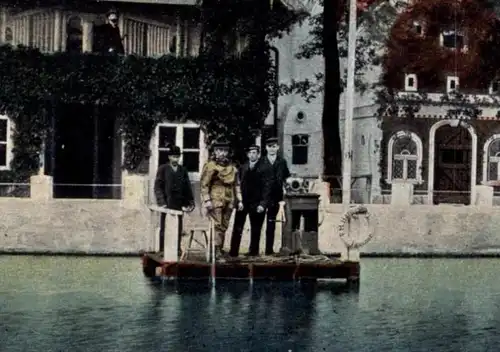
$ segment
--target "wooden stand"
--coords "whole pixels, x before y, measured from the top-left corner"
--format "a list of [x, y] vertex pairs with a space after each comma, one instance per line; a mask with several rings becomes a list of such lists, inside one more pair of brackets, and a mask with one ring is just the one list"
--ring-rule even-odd
[[[279, 252], [284, 253], [306, 252], [312, 255], [319, 254], [318, 243], [319, 200], [319, 195], [310, 193], [308, 194], [289, 194], [285, 195], [285, 207], [286, 221], [282, 233], [282, 246]], [[300, 229], [299, 222], [303, 216], [306, 229]], [[300, 236], [297, 232], [297, 230], [301, 231]]]

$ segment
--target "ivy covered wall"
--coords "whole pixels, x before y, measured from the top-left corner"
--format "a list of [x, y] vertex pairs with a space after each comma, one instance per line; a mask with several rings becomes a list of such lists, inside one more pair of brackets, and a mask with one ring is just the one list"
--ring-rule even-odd
[[207, 133], [209, 141], [222, 135], [233, 140], [241, 140], [243, 136], [250, 136], [249, 131], [259, 129], [269, 111], [274, 82], [273, 73], [268, 55], [263, 51], [257, 66], [253, 56], [213, 59], [207, 55], [191, 58], [178, 58], [167, 56], [156, 59], [134, 57], [102, 56], [90, 54], [74, 55], [59, 53], [48, 55], [31, 48], [3, 46], [0, 50], [0, 109], [2, 113], [8, 115], [16, 127], [13, 133], [14, 154], [10, 170], [1, 172], [0, 176], [5, 182], [26, 181], [28, 177], [38, 171], [41, 147], [45, 138], [51, 131], [51, 113], [58, 104], [76, 103], [112, 107], [116, 112], [125, 145], [124, 168], [131, 172], [137, 172], [140, 162], [149, 157], [149, 143], [155, 124], [169, 119], [176, 122], [191, 121], [199, 123]]

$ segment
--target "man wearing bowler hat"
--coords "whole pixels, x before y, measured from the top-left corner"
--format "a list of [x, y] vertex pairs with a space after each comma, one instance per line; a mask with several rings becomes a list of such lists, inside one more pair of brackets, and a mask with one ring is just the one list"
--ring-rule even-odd
[[118, 25], [118, 17], [119, 15], [117, 9], [110, 9], [106, 14], [107, 23], [103, 25], [96, 28], [96, 51], [97, 51], [103, 54], [124, 54], [124, 49], [120, 32]]
[[241, 237], [246, 220], [247, 215], [249, 215], [251, 232], [248, 256], [259, 256], [259, 245], [263, 223], [265, 218], [265, 213], [269, 199], [273, 176], [271, 168], [260, 160], [260, 147], [256, 145], [251, 145], [247, 151], [248, 161], [242, 165], [239, 171], [239, 176], [243, 205], [243, 209], [236, 212], [231, 240], [230, 257], [238, 257], [239, 249], [241, 242]]
[[214, 230], [214, 240], [216, 259], [224, 259], [225, 253], [223, 250], [225, 235], [228, 228], [233, 209], [243, 210], [243, 206], [240, 187], [238, 177], [238, 168], [229, 161], [229, 143], [223, 140], [219, 140], [213, 144], [213, 158], [203, 166], [200, 182], [202, 205], [213, 222]]
[[[179, 146], [171, 145], [168, 154], [169, 162], [160, 166], [158, 169], [155, 181], [154, 188], [157, 205], [163, 207], [175, 210], [191, 212], [195, 206], [192, 188], [187, 169], [179, 164], [181, 153]], [[163, 248], [164, 240], [164, 225], [165, 215], [163, 212], [161, 216], [160, 235], [160, 248]]]
[[272, 255], [274, 252], [274, 243], [276, 223], [276, 217], [279, 210], [279, 204], [283, 199], [284, 193], [283, 191], [286, 180], [291, 176], [286, 160], [278, 155], [279, 148], [278, 139], [274, 137], [266, 140], [266, 146], [267, 156], [263, 158], [265, 162], [272, 171], [272, 178], [270, 194], [267, 212], [266, 244], [265, 251], [266, 255]]

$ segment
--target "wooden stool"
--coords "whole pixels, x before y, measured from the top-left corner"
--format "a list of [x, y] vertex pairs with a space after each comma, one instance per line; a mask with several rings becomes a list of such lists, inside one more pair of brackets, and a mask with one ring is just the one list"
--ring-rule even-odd
[[[188, 256], [195, 255], [195, 260], [202, 257], [204, 261], [209, 262], [210, 256], [210, 252], [209, 239], [207, 233], [209, 229], [202, 227], [204, 228], [194, 228], [190, 229], [188, 243], [186, 248], [182, 250], [181, 261], [188, 260]], [[194, 243], [198, 244], [202, 248], [192, 248]]]

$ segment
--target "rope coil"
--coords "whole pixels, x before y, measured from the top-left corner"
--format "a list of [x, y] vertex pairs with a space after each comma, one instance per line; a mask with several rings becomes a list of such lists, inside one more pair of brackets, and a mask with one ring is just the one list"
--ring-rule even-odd
[[[356, 205], [344, 213], [341, 218], [338, 227], [338, 231], [340, 239], [342, 240], [348, 250], [353, 249], [358, 249], [362, 247], [368, 243], [373, 237], [373, 231], [370, 225], [370, 215], [367, 208], [362, 205]], [[351, 231], [346, 232], [345, 228], [347, 223], [348, 226], [352, 219], [359, 219], [359, 215], [363, 215], [364, 220], [365, 218], [367, 230], [365, 234], [367, 236], [361, 236], [357, 240], [351, 235]]]

